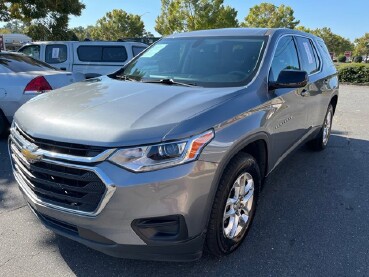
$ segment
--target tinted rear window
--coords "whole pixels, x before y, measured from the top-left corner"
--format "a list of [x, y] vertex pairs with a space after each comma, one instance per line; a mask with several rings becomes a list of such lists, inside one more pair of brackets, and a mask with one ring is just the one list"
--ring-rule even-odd
[[0, 65], [5, 67], [14, 72], [41, 71], [54, 70], [56, 69], [52, 67], [47, 64], [40, 61], [34, 59], [30, 57], [17, 54], [0, 54]]
[[125, 62], [127, 59], [127, 55], [126, 48], [123, 46], [79, 46], [77, 50], [78, 57], [80, 61], [87, 62]]

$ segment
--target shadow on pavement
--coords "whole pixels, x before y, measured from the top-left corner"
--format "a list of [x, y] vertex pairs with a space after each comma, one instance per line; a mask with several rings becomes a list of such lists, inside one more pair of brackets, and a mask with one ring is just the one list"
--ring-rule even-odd
[[63, 258], [72, 271], [78, 276], [147, 275], [171, 276], [176, 275], [247, 275], [252, 276], [279, 275], [326, 275], [333, 276], [362, 275], [368, 270], [369, 244], [367, 237], [369, 233], [369, 188], [367, 184], [369, 177], [369, 141], [350, 139], [333, 134], [328, 148], [322, 152], [312, 152], [304, 147], [294, 153], [270, 175], [262, 192], [256, 217], [251, 230], [243, 245], [235, 252], [228, 256], [218, 259], [205, 254], [200, 261], [189, 263], [172, 263], [130, 260], [113, 258], [97, 252], [77, 243], [59, 236], [49, 243], [57, 244]]
[[0, 139], [0, 214], [5, 211], [15, 209], [19, 207], [24, 205], [24, 201], [22, 195], [18, 189], [11, 170], [10, 160], [8, 152], [7, 143], [7, 139]]

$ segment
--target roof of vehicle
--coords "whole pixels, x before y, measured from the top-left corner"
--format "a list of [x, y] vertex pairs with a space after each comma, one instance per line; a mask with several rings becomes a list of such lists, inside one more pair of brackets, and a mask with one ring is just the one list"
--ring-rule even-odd
[[195, 37], [218, 36], [266, 36], [276, 34], [282, 34], [286, 33], [291, 34], [301, 34], [312, 37], [316, 37], [314, 35], [296, 30], [285, 28], [221, 28], [223, 29], [218, 29], [202, 30], [189, 32], [179, 33], [167, 36], [167, 38], [184, 37]]
[[68, 44], [89, 45], [100, 45], [104, 44], [109, 45], [127, 45], [142, 46], [146, 47], [149, 46], [145, 44], [140, 42], [128, 41], [39, 41], [35, 42], [31, 42], [24, 45], [30, 45], [53, 44]]

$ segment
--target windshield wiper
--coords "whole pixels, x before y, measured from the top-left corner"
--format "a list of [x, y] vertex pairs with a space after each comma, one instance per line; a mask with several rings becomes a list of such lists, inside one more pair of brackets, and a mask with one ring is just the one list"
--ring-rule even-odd
[[115, 77], [121, 80], [127, 81], [131, 81], [136, 82], [139, 81], [135, 79], [130, 77], [129, 75], [116, 75]]
[[198, 85], [194, 83], [186, 83], [178, 82], [168, 78], [169, 79], [153, 80], [147, 81], [143, 81], [141, 82], [148, 83], [158, 83], [168, 85], [176, 85], [190, 87], [194, 87]]

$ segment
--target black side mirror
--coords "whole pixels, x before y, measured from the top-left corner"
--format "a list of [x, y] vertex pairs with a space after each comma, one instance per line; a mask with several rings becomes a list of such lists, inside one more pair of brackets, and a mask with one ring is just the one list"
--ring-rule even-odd
[[294, 70], [282, 70], [280, 73], [276, 82], [270, 82], [269, 85], [269, 89], [288, 88], [299, 88], [304, 87], [307, 85], [308, 79], [308, 75], [306, 71]]

